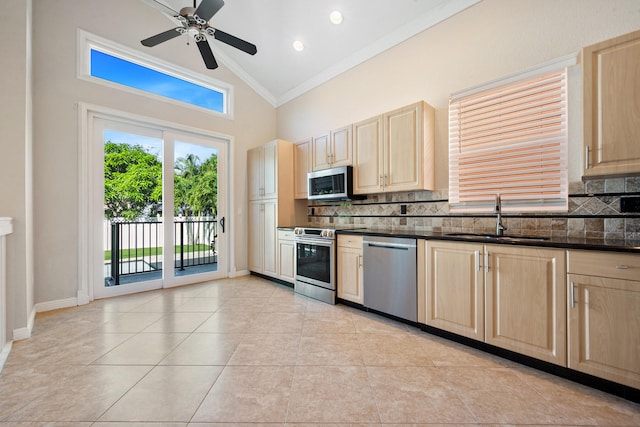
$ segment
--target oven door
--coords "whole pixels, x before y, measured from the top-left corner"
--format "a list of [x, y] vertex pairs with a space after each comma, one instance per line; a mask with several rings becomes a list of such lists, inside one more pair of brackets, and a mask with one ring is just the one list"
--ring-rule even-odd
[[323, 287], [331, 290], [335, 290], [335, 282], [334, 261], [335, 257], [333, 240], [325, 240], [306, 238], [300, 238], [295, 240], [296, 246], [296, 266], [295, 280]]

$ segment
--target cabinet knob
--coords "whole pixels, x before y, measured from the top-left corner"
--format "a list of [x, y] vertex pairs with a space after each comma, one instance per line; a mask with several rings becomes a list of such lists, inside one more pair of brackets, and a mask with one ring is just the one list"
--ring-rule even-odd
[[616, 265], [615, 268], [618, 269], [626, 269], [624, 270], [631, 268], [627, 265]]

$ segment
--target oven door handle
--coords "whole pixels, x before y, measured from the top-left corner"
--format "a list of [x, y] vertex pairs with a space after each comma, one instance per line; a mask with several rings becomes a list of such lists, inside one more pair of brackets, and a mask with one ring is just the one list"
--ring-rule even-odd
[[325, 240], [317, 239], [319, 240], [311, 239], [307, 239], [299, 238], [294, 240], [297, 243], [315, 245], [321, 246], [330, 247], [334, 245], [334, 241], [332, 240]]

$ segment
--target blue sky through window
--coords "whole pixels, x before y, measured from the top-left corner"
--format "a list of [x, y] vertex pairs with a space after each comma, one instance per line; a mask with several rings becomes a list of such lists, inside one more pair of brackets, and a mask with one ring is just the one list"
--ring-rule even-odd
[[224, 97], [222, 92], [201, 86], [178, 78], [116, 57], [91, 48], [91, 72], [92, 76], [134, 88], [222, 113], [224, 112]]

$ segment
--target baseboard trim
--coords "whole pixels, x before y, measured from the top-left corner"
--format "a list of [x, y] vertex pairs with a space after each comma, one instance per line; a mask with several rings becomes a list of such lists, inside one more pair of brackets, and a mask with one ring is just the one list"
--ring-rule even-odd
[[0, 353], [0, 372], [2, 372], [2, 370], [11, 350], [12, 346], [12, 341], [8, 341], [8, 342], [4, 344]]
[[14, 329], [13, 332], [13, 341], [17, 341], [21, 340], [28, 339], [31, 337], [31, 329], [28, 327], [24, 327], [22, 328]]
[[251, 274], [249, 270], [242, 270], [238, 271], [232, 272], [229, 274], [229, 278], [233, 278], [250, 275]]
[[65, 308], [76, 307], [78, 304], [78, 298], [68, 298], [64, 299], [46, 302], [36, 304], [35, 308], [35, 312], [43, 312], [55, 310]]

